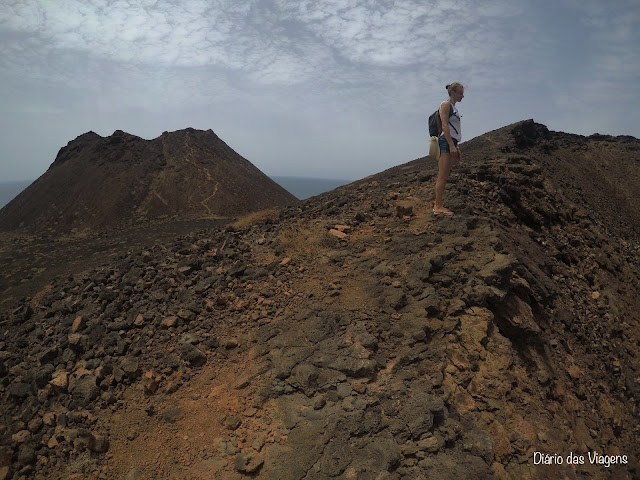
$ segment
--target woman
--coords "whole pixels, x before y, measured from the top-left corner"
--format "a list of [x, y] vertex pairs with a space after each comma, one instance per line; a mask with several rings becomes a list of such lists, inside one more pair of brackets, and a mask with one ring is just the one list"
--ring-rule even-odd
[[435, 187], [435, 200], [433, 211], [434, 215], [453, 215], [453, 212], [443, 206], [443, 196], [447, 180], [448, 180], [452, 164], [457, 163], [461, 157], [460, 152], [457, 147], [458, 143], [461, 139], [461, 118], [455, 105], [456, 103], [461, 101], [464, 96], [464, 88], [458, 81], [446, 86], [449, 96], [449, 100], [442, 102], [439, 111], [442, 124], [442, 132], [438, 139], [440, 149], [439, 166], [438, 176]]

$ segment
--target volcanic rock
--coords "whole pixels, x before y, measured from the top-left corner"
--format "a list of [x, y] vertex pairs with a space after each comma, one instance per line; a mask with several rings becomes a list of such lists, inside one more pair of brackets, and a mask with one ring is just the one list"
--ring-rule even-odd
[[[14, 238], [0, 253], [5, 271], [22, 281], [25, 270], [34, 276], [19, 284], [23, 295], [3, 296], [0, 386], [0, 468], [10, 465], [12, 477], [69, 478], [69, 464], [82, 471], [75, 478], [164, 478], [300, 478], [477, 479], [636, 478], [640, 475], [637, 413], [640, 406], [639, 322], [640, 300], [640, 206], [635, 194], [640, 175], [640, 141], [627, 137], [568, 135], [526, 120], [464, 142], [464, 161], [451, 172], [444, 203], [456, 213], [450, 218], [431, 215], [437, 164], [424, 157], [288, 207], [242, 218], [230, 225], [203, 225], [160, 239], [154, 229], [115, 233], [108, 240], [119, 245], [118, 255], [97, 259], [88, 253], [104, 245], [56, 242], [56, 249], [44, 238]], [[595, 463], [535, 464], [534, 453], [592, 456], [595, 450], [617, 461], [608, 467]], [[83, 258], [83, 265], [69, 264], [62, 275], [38, 285], [38, 256], [50, 261]], [[86, 324], [73, 333], [74, 318], [86, 318]], [[24, 269], [13, 269], [17, 257], [24, 259]], [[347, 235], [340, 239], [329, 233], [330, 228]]]
[[57, 233], [100, 229], [166, 218], [183, 219], [230, 217], [267, 208], [296, 203], [297, 199], [224, 143], [212, 130], [203, 131], [189, 128], [170, 133], [166, 132], [151, 141], [117, 130], [107, 138], [90, 131], [79, 136], [60, 149], [55, 160], [47, 171], [0, 211], [0, 231], [20, 230]]

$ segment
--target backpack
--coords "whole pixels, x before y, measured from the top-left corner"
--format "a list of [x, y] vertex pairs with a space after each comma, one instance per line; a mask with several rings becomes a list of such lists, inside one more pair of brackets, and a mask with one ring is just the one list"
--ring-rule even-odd
[[[432, 137], [438, 137], [442, 132], [442, 123], [441, 118], [439, 112], [439, 108], [429, 117], [428, 121], [429, 135]], [[453, 112], [453, 106], [450, 102], [450, 106], [449, 119]], [[449, 120], [449, 125], [458, 133], [457, 128], [456, 130]]]

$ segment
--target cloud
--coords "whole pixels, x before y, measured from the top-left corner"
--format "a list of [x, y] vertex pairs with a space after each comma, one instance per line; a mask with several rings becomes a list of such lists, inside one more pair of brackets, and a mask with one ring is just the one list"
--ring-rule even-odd
[[[158, 112], [168, 109], [191, 108], [222, 102], [237, 102], [239, 109], [276, 112], [290, 118], [307, 115], [310, 122], [356, 111], [362, 116], [380, 116], [390, 123], [407, 116], [419, 118], [445, 97], [444, 84], [461, 80], [469, 91], [495, 91], [507, 87], [514, 76], [530, 82], [540, 80], [523, 68], [535, 29], [518, 26], [508, 27], [523, 11], [505, 0], [488, 0], [478, 7], [470, 0], [424, 1], [321, 0], [173, 1], [41, 0], [27, 0], [0, 6], [0, 30], [10, 40], [0, 47], [0, 81], [15, 85], [14, 98], [22, 88], [57, 88], [56, 98], [70, 98], [70, 104], [89, 111], [107, 112], [136, 107]], [[58, 108], [59, 100], [40, 99], [43, 108]], [[10, 98], [2, 108], [20, 108]]]
[[[394, 6], [381, 2], [359, 2], [345, 8], [337, 8], [343, 2], [316, 2], [307, 1], [299, 3], [296, 11], [290, 13], [293, 18], [307, 25], [310, 31], [347, 60], [352, 62], [382, 66], [403, 66], [421, 62], [421, 54], [425, 53], [430, 41], [435, 39], [437, 32], [423, 27], [429, 13], [427, 7], [411, 2], [399, 2]], [[286, 13], [286, 6], [292, 2], [280, 2], [282, 11]]]
[[25, 0], [0, 6], [0, 25], [3, 31], [26, 33], [40, 37], [54, 50], [84, 52], [95, 58], [127, 63], [177, 67], [213, 66], [246, 72], [255, 80], [264, 83], [284, 84], [301, 83], [326, 72], [326, 67], [339, 72], [342, 62], [383, 67], [403, 67], [435, 62], [444, 54], [458, 64], [473, 57], [476, 61], [491, 55], [491, 28], [477, 28], [493, 19], [513, 15], [515, 10], [504, 3], [488, 2], [475, 17], [465, 12], [471, 5], [465, 2], [438, 1], [431, 5], [411, 0], [399, 0], [395, 2], [315, 0], [290, 1], [276, 0], [272, 4], [262, 1], [235, 2], [190, 0], [174, 1], [141, 1], [69, 0], [60, 3], [47, 0]]
[[62, 2], [52, 2], [48, 0], [27, 0], [0, 7], [0, 23], [5, 30], [32, 33], [46, 40], [56, 49], [90, 52], [92, 56], [117, 61], [170, 66], [198, 66], [216, 64], [233, 66], [237, 63], [227, 52], [225, 48], [230, 42], [237, 17], [243, 12], [235, 4], [189, 0], [177, 2], [123, 1], [109, 2], [97, 0], [89, 1], [69, 0]]
[[[584, 29], [588, 44], [572, 46], [581, 47], [583, 51], [566, 51], [569, 60], [578, 53], [582, 53], [585, 57], [581, 65], [577, 65], [575, 69], [576, 74], [569, 77], [563, 82], [560, 78], [553, 87], [553, 101], [559, 106], [558, 122], [566, 131], [568, 125], [575, 132], [587, 135], [597, 131], [601, 133], [618, 131], [622, 134], [638, 134], [634, 131], [640, 119], [637, 108], [629, 108], [629, 104], [637, 100], [639, 92], [638, 87], [640, 80], [640, 53], [635, 46], [640, 43], [640, 33], [636, 27], [640, 22], [640, 10], [634, 0], [613, 0], [605, 4], [594, 0], [569, 0], [567, 5], [571, 7], [575, 19]], [[586, 108], [590, 114], [584, 114]]]
[[[551, 118], [567, 131], [575, 118], [587, 119], [597, 113], [584, 102], [606, 102], [615, 97], [630, 101], [637, 92], [639, 60], [636, 48], [638, 16], [633, 0], [613, 0], [610, 7], [596, 0], [563, 0], [548, 6], [502, 0], [307, 0], [5, 0], [0, 6], [0, 111], [57, 112], [62, 109], [79, 116], [139, 109], [160, 114], [181, 111], [187, 120], [195, 109], [215, 112], [235, 112], [234, 125], [241, 129], [245, 117], [275, 118], [286, 136], [294, 124], [306, 121], [308, 138], [323, 123], [331, 122], [363, 136], [370, 132], [411, 130], [404, 137], [423, 135], [423, 120], [445, 97], [444, 84], [460, 80], [466, 87], [465, 109], [476, 108], [475, 114], [465, 114], [465, 139], [505, 123], [531, 117], [532, 111]], [[565, 27], [588, 32], [582, 43], [575, 44]], [[327, 141], [344, 142], [332, 131], [327, 131]], [[625, 15], [608, 15], [611, 7]]]

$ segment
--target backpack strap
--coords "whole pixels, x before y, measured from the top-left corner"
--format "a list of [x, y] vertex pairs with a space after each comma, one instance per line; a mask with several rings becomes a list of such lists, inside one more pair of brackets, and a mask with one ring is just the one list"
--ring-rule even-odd
[[453, 111], [453, 105], [449, 101], [450, 105], [449, 123], [449, 125], [456, 131], [457, 135], [459, 133], [457, 129], [451, 124], [450, 119], [452, 115]]
[[457, 134], [459, 134], [458, 130], [451, 124], [450, 119], [453, 113], [453, 106], [449, 100], [450, 109], [449, 116], [449, 122], [448, 122], [450, 126], [454, 129]]

